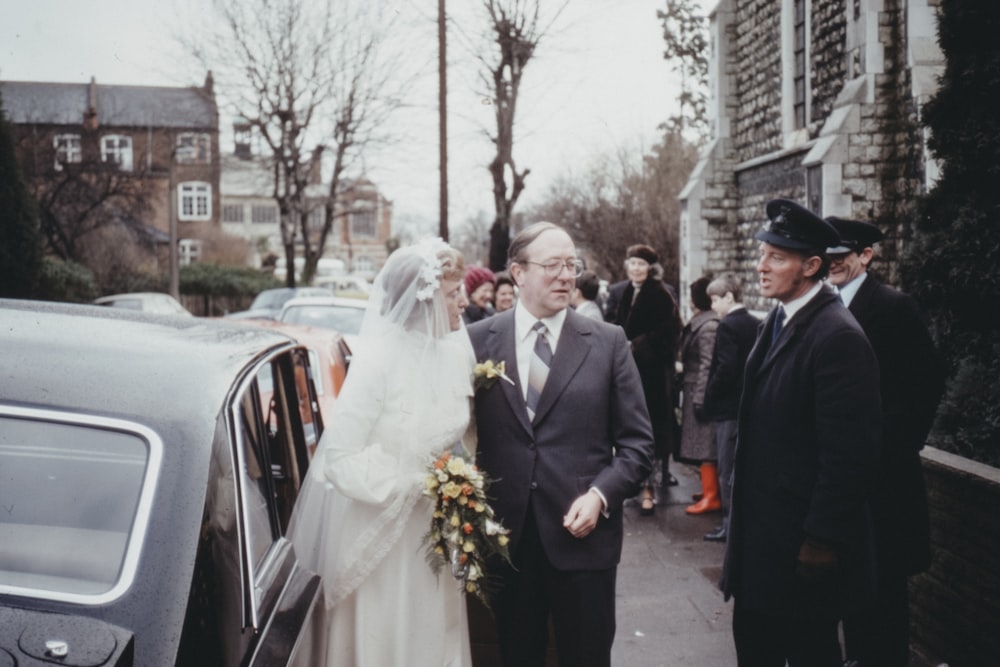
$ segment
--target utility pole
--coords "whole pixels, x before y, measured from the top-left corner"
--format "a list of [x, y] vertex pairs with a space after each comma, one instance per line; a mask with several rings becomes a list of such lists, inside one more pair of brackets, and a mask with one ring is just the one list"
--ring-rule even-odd
[[448, 211], [448, 183], [447, 160], [447, 107], [446, 44], [446, 23], [445, 0], [438, 0], [438, 25], [439, 47], [438, 59], [439, 67], [439, 146], [440, 168], [440, 207], [439, 236], [447, 242], [449, 238]]
[[176, 148], [176, 139], [172, 133], [170, 136], [171, 146], [168, 169], [168, 206], [169, 252], [169, 293], [176, 299], [180, 300], [179, 285], [178, 227], [177, 219], [178, 211], [175, 170]]

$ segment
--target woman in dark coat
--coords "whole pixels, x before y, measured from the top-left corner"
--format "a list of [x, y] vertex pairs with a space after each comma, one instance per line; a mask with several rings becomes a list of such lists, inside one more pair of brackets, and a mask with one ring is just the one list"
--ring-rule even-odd
[[702, 408], [707, 387], [719, 318], [711, 308], [711, 300], [707, 293], [709, 277], [703, 277], [694, 281], [690, 287], [691, 303], [694, 313], [691, 319], [683, 329], [680, 346], [680, 359], [683, 375], [682, 393], [683, 401], [679, 455], [681, 460], [699, 465], [702, 487], [701, 498], [696, 497], [697, 502], [685, 509], [690, 514], [699, 514], [721, 509], [717, 469], [717, 453], [713, 423], [704, 418]]
[[670, 382], [679, 328], [679, 316], [676, 304], [665, 287], [654, 266], [658, 260], [658, 254], [649, 246], [640, 244], [628, 247], [626, 265], [629, 280], [617, 308], [616, 320], [623, 327], [632, 347], [632, 352], [638, 368], [653, 429], [656, 448], [655, 455], [661, 465], [654, 464], [654, 472], [643, 486], [641, 493], [641, 513], [648, 516], [654, 512], [654, 487], [656, 474], [669, 475], [669, 457], [674, 445], [673, 438], [674, 410]]

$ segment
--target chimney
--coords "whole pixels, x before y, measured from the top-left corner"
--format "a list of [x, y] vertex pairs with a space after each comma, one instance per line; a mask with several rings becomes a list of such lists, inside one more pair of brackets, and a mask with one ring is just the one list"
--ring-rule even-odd
[[310, 159], [309, 178], [309, 184], [317, 185], [322, 183], [322, 156], [325, 146], [319, 144], [313, 151]]
[[210, 96], [214, 94], [214, 80], [213, 75], [211, 70], [208, 70], [204, 85], [204, 89], [206, 94]]
[[97, 104], [96, 80], [93, 75], [88, 86], [87, 104], [87, 108], [84, 113], [83, 118], [83, 125], [85, 129], [94, 130], [98, 129]]
[[234, 155], [242, 159], [250, 159], [252, 154], [251, 147], [251, 133], [252, 131], [250, 122], [246, 119], [242, 117], [238, 117], [233, 121], [234, 143]]

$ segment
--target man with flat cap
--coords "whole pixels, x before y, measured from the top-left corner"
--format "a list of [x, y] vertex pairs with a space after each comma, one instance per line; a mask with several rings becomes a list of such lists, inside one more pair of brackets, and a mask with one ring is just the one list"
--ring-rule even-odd
[[757, 267], [761, 295], [779, 302], [764, 321], [747, 361], [743, 393], [738, 414], [738, 433], [730, 530], [721, 584], [725, 598], [734, 597], [733, 632], [740, 667], [840, 667], [842, 660], [836, 627], [850, 602], [872, 597], [874, 560], [868, 499], [881, 442], [878, 366], [870, 342], [832, 288], [823, 284], [829, 264], [825, 248], [839, 244], [839, 235], [830, 224], [790, 199], [775, 199], [766, 204], [769, 225], [755, 237], [761, 242]]
[[843, 619], [846, 656], [863, 666], [904, 667], [909, 661], [908, 576], [924, 571], [930, 563], [928, 502], [919, 452], [924, 445], [943, 390], [945, 372], [914, 298], [879, 282], [868, 270], [874, 257], [874, 244], [883, 238], [879, 228], [868, 222], [828, 217], [842, 239], [838, 245], [827, 249], [831, 262], [829, 282], [838, 289], [842, 300], [863, 328], [875, 351], [879, 366], [883, 422], [882, 453], [870, 503], [875, 527], [877, 595], [873, 605]]

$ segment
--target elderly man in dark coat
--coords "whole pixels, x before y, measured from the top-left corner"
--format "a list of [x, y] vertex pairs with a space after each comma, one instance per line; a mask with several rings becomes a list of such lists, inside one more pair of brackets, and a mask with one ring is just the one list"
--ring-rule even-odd
[[928, 502], [919, 452], [925, 444], [945, 384], [942, 364], [914, 298], [879, 282], [868, 270], [874, 256], [874, 244], [883, 238], [880, 229], [869, 222], [827, 217], [840, 234], [841, 244], [827, 250], [831, 258], [830, 281], [864, 330], [874, 348], [879, 364], [883, 416], [883, 448], [871, 504], [875, 524], [878, 594], [874, 605], [844, 619], [844, 634], [847, 657], [868, 666], [903, 667], [909, 662], [908, 576], [924, 571], [930, 562]]
[[874, 559], [868, 499], [881, 445], [881, 411], [877, 360], [867, 337], [832, 289], [821, 282], [829, 265], [824, 249], [838, 244], [837, 231], [828, 223], [793, 201], [781, 199], [767, 203], [770, 225], [756, 236], [761, 242], [758, 266], [761, 295], [781, 302], [767, 317], [745, 367], [745, 385], [740, 405], [731, 522], [721, 586], [726, 598], [735, 597], [733, 628], [739, 665], [761, 667], [841, 666], [837, 627], [848, 603], [872, 597]]

